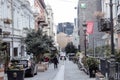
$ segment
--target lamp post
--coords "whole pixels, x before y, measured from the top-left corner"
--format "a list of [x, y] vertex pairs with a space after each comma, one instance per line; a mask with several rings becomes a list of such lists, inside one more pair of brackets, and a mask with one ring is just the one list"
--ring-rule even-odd
[[114, 46], [114, 29], [113, 25], [114, 27], [113, 20], [113, 5], [112, 1], [114, 0], [110, 0], [109, 7], [110, 5], [110, 26], [111, 40], [111, 53], [110, 66], [110, 71], [108, 77], [110, 80], [115, 80], [115, 76], [114, 75], [116, 72], [116, 68], [111, 66], [115, 66], [115, 60], [114, 51], [115, 53]]
[[84, 48], [85, 52], [85, 57], [86, 55], [86, 31], [87, 25], [85, 20], [82, 25], [83, 26], [84, 36], [84, 44], [85, 50]]
[[111, 57], [115, 56], [114, 55], [114, 37], [113, 24], [113, 12], [112, 8], [113, 10], [113, 5], [112, 0], [110, 0], [110, 5], [109, 3], [110, 9], [110, 19], [111, 25], [110, 26], [111, 30], [110, 28], [111, 36]]

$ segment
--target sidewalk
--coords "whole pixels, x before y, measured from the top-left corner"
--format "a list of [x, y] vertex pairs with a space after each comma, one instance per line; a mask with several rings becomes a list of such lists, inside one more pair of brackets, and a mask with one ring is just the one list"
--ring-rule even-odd
[[65, 79], [63, 80], [95, 80], [95, 78], [89, 78], [89, 74], [88, 76], [85, 72], [79, 70], [77, 65], [71, 61], [67, 60], [66, 59], [65, 66]]

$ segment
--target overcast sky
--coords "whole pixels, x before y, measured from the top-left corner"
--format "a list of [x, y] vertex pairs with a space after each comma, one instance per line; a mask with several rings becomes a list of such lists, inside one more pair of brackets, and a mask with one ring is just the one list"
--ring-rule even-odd
[[77, 14], [77, 10], [74, 8], [77, 6], [78, 0], [44, 0], [46, 4], [52, 5], [51, 6], [53, 10], [54, 16], [54, 20], [55, 24], [57, 24], [61, 22], [74, 22], [74, 18], [76, 18]]

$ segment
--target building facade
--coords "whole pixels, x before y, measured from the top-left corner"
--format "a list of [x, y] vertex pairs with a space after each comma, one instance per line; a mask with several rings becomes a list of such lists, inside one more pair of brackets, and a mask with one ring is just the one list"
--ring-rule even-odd
[[[96, 16], [94, 14], [98, 11], [102, 11], [101, 2], [101, 0], [91, 0], [93, 1], [89, 0], [80, 0], [78, 1], [77, 14], [77, 26], [79, 31], [78, 32], [79, 36], [79, 40], [80, 44], [79, 42], [80, 47], [80, 51], [84, 51], [85, 49], [85, 44], [83, 43], [87, 42], [86, 43], [87, 50], [88, 49], [90, 48], [94, 50], [94, 47], [98, 46], [96, 45], [98, 44], [102, 44], [100, 43], [104, 44], [105, 43], [101, 42], [103, 40], [101, 40], [103, 35], [105, 34], [103, 33], [98, 31], [98, 22]], [[84, 37], [85, 33], [84, 35], [83, 24], [85, 20], [86, 24], [88, 23], [86, 22], [92, 21], [94, 25], [93, 28], [93, 33], [91, 34], [87, 34], [86, 37], [86, 41], [85, 40], [85, 35]], [[98, 41], [100, 42], [97, 42]]]
[[46, 9], [48, 13], [48, 27], [44, 28], [47, 30], [49, 36], [51, 36], [54, 41], [54, 47], [55, 45], [58, 49], [57, 36], [57, 27], [54, 22], [54, 18], [53, 11], [50, 5], [46, 5]]
[[46, 7], [46, 3], [45, 5], [44, 0], [0, 0], [0, 30], [2, 30], [2, 32], [0, 36], [1, 41], [6, 42], [7, 44], [7, 48], [6, 50], [8, 54], [11, 58], [14, 56], [22, 56], [26, 55], [26, 47], [24, 43], [24, 37], [25, 39], [27, 32], [26, 34], [26, 29], [35, 29], [36, 31], [40, 28], [44, 30], [42, 31], [48, 31], [45, 33], [49, 36], [52, 36], [55, 42], [56, 37], [55, 36], [56, 33], [55, 32], [53, 18], [53, 13], [51, 7]]
[[77, 23], [77, 19], [75, 17], [74, 22], [74, 28], [72, 36], [73, 36], [73, 41], [72, 41], [74, 46], [79, 50], [79, 39], [78, 30]]
[[[113, 12], [112, 12], [113, 13], [113, 29], [114, 29], [114, 34], [113, 35], [114, 35], [114, 46], [115, 46], [115, 49], [118, 49], [119, 46], [119, 38], [118, 37], [120, 36], [116, 34], [117, 33], [116, 30], [118, 29], [117, 14], [119, 13], [119, 8], [118, 8], [119, 0], [114, 0], [112, 2], [113, 3], [112, 10]], [[101, 0], [101, 3], [102, 3], [102, 11], [104, 13], [104, 18], [106, 18], [106, 19], [110, 19], [110, 5], [109, 4], [110, 4], [110, 0]], [[105, 33], [105, 35], [103, 36], [106, 39], [106, 44], [111, 45], [111, 34], [110, 33]], [[117, 3], [117, 4], [114, 4], [114, 3]], [[107, 34], [108, 36], [106, 36]], [[105, 37], [106, 36], [106, 37]]]
[[72, 35], [74, 27], [74, 24], [69, 22], [66, 22], [62, 23], [58, 23], [57, 30], [58, 35], [60, 32], [62, 32], [68, 35]]
[[44, 0], [34, 0], [34, 8], [36, 12], [35, 15], [35, 29], [38, 30], [39, 28], [43, 28], [47, 26], [48, 26], [48, 15], [47, 17], [48, 14], [46, 10], [46, 6]]
[[117, 38], [116, 40], [117, 42], [116, 41], [117, 45], [116, 45], [118, 50], [120, 50], [120, 0], [116, 0], [116, 3], [118, 3], [116, 6], [117, 13], [116, 20], [117, 18], [117, 23], [115, 27], [115, 31], [117, 34]]
[[62, 32], [61, 31], [58, 35], [57, 33], [57, 42], [59, 45], [60, 50], [65, 51], [65, 48], [68, 43], [72, 42], [73, 38], [73, 37]]
[[23, 32], [25, 28], [34, 28], [34, 20], [33, 11], [31, 9], [30, 3], [26, 0], [1, 0], [0, 3], [0, 27], [2, 30], [2, 38], [1, 36], [2, 41], [6, 42], [7, 44], [7, 52], [10, 57], [15, 56], [19, 56], [24, 54], [25, 53], [21, 52], [25, 50], [25, 45], [21, 42], [23, 42], [22, 39], [24, 37], [24, 33]]

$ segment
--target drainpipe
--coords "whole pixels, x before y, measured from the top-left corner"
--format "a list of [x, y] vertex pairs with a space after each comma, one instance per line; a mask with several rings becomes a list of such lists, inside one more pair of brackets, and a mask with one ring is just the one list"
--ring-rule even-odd
[[10, 57], [11, 59], [14, 55], [14, 42], [13, 44], [14, 40], [13, 42], [14, 38], [14, 18], [13, 5], [13, 0], [11, 0], [11, 12], [12, 24], [12, 35], [11, 40], [13, 41], [11, 41], [12, 53], [10, 56], [12, 57]]

